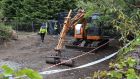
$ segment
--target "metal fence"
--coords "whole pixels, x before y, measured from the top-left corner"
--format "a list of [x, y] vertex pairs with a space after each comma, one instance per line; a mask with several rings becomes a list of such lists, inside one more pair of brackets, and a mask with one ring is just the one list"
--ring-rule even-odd
[[[5, 22], [6, 25], [11, 25], [14, 30], [19, 31], [32, 32], [38, 32], [40, 28], [42, 23], [45, 23], [43, 22], [39, 23], [29, 22], [22, 22], [12, 21], [10, 22]], [[48, 33], [49, 34], [53, 35], [54, 34], [59, 34], [62, 28], [62, 23], [61, 25], [58, 21], [54, 20], [48, 20], [45, 22], [47, 27]], [[56, 28], [58, 29], [55, 29]]]

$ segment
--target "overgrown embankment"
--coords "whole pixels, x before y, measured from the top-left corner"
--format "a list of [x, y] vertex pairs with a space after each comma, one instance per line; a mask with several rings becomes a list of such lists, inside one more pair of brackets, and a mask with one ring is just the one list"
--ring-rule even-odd
[[109, 78], [114, 79], [139, 79], [140, 77], [140, 60], [139, 62], [140, 58], [140, 51], [139, 53], [140, 47], [139, 48], [140, 44], [140, 38], [138, 37], [136, 38], [130, 42], [129, 41], [128, 46], [124, 46], [126, 47], [120, 49], [119, 52], [118, 56], [117, 57], [117, 61], [113, 62], [112, 61], [109, 65], [109, 70], [102, 71], [98, 71], [94, 73], [93, 78], [96, 79], [109, 79], [107, 78], [111, 79]]

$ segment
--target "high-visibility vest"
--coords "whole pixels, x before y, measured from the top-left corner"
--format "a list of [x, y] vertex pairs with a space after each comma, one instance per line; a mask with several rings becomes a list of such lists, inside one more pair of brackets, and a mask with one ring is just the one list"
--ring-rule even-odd
[[47, 28], [40, 28], [40, 29], [39, 33], [47, 33]]

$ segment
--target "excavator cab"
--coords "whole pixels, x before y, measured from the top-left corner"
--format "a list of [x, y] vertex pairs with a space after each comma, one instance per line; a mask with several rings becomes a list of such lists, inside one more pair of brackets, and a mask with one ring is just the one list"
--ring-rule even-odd
[[75, 26], [74, 33], [74, 38], [77, 39], [84, 39], [83, 33], [84, 35], [84, 29], [82, 24], [78, 24]]
[[101, 29], [99, 25], [99, 23], [97, 23], [98, 18], [99, 20], [100, 14], [96, 14], [98, 13], [94, 14], [90, 17], [84, 22], [79, 24], [79, 22], [75, 27], [75, 32], [74, 30], [75, 34], [74, 32], [74, 38], [79, 39], [84, 39], [95, 40], [99, 40], [100, 38], [101, 33]]
[[101, 26], [102, 28], [102, 26], [100, 22], [98, 21], [101, 15], [102, 14], [96, 13], [95, 12], [92, 16], [85, 20], [80, 21], [80, 23], [76, 24], [74, 30], [74, 38], [75, 40], [73, 42], [66, 45], [67, 48], [80, 48], [80, 50], [84, 48], [85, 49], [92, 49], [102, 44], [107, 42], [108, 41], [110, 40], [108, 38], [104, 38], [104, 36], [102, 36]]
[[101, 27], [99, 21], [98, 23], [98, 19], [99, 19], [101, 14], [95, 13], [90, 17], [90, 20], [87, 25], [85, 31], [86, 29], [86, 39], [89, 40], [97, 41], [101, 39]]

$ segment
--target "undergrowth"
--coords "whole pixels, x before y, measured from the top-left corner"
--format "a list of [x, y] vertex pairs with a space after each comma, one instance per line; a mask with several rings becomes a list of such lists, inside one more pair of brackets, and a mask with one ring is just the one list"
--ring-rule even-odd
[[9, 40], [11, 36], [12, 28], [11, 26], [3, 24], [4, 23], [0, 23], [0, 39], [3, 40]]
[[117, 63], [112, 63], [108, 64], [111, 66], [109, 66], [110, 70], [106, 71], [107, 70], [103, 71], [100, 71], [94, 72], [93, 79], [140, 79], [140, 74], [139, 74], [137, 69], [135, 69], [136, 64], [137, 66], [137, 61], [133, 58], [131, 57], [129, 57], [126, 59], [119, 60], [121, 61]]
[[119, 51], [119, 55], [118, 53], [117, 57], [118, 62], [119, 60], [125, 58], [123, 57], [130, 53], [136, 49], [136, 47], [140, 45], [140, 36], [136, 36], [138, 37], [128, 43], [130, 43], [127, 47], [121, 48]]
[[133, 40], [130, 42], [128, 43], [130, 43], [129, 46], [127, 46], [123, 48], [122, 47], [119, 51], [119, 54], [117, 56], [117, 60], [118, 61], [109, 63], [109, 70], [101, 71], [94, 72], [93, 77], [93, 79], [140, 79], [140, 73], [138, 69], [136, 68], [138, 64], [139, 65], [140, 65], [138, 60], [136, 58], [132, 57], [127, 57], [128, 54], [135, 50], [136, 46], [139, 46], [140, 44], [140, 37], [137, 37], [137, 38]]

